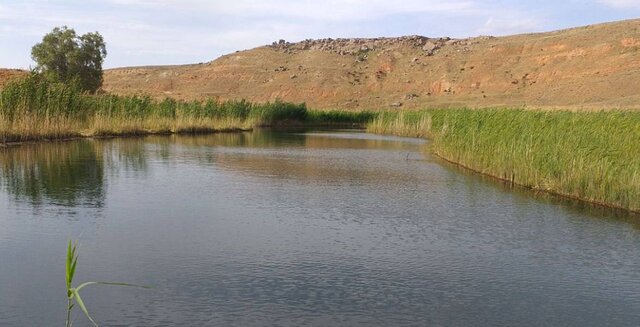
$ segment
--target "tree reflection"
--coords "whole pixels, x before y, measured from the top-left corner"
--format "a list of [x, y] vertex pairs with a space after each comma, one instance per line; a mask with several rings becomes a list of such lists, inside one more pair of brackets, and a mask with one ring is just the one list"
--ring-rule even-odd
[[35, 206], [46, 204], [52, 204], [71, 207], [76, 206], [103, 207], [105, 197], [103, 164], [100, 152], [96, 151], [96, 144], [87, 140], [82, 141], [28, 145], [0, 150], [0, 183], [16, 201], [29, 201]]

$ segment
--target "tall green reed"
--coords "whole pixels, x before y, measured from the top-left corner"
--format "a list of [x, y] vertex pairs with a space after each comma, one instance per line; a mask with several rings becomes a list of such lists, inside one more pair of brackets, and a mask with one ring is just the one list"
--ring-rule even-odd
[[305, 104], [295, 104], [279, 101], [263, 103], [252, 103], [244, 100], [216, 101], [181, 101], [172, 99], [156, 100], [148, 96], [91, 95], [84, 93], [76, 86], [50, 82], [34, 74], [6, 85], [0, 92], [0, 142], [87, 135], [120, 134], [124, 133], [171, 132], [208, 129], [212, 130], [238, 128], [273, 124], [290, 121], [304, 121], [307, 117], [308, 112]]
[[69, 241], [67, 251], [65, 270], [65, 278], [67, 294], [67, 310], [65, 327], [71, 327], [73, 323], [71, 318], [72, 310], [77, 305], [82, 311], [86, 317], [94, 326], [98, 326], [97, 322], [91, 317], [85, 304], [80, 295], [80, 290], [91, 285], [108, 285], [132, 287], [149, 288], [151, 287], [117, 282], [94, 282], [96, 281], [82, 283], [76, 287], [73, 286], [73, 280], [75, 276], [78, 258], [77, 252], [77, 245], [71, 241]]
[[371, 132], [430, 138], [433, 152], [443, 158], [482, 173], [494, 176], [519, 185], [634, 211], [640, 211], [640, 129], [640, 112], [623, 111], [617, 112], [593, 112], [537, 111], [505, 109], [475, 110], [458, 109], [454, 110], [430, 110], [415, 112], [381, 114], [367, 126]]

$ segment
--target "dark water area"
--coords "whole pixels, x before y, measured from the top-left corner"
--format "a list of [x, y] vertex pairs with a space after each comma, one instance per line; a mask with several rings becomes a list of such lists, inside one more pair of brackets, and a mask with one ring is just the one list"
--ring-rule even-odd
[[[509, 189], [473, 174], [466, 174], [430, 156], [423, 140], [377, 136], [354, 132], [262, 132], [200, 136], [162, 136], [38, 144], [0, 149], [0, 326], [63, 326], [66, 302], [64, 267], [67, 240], [79, 240], [78, 281], [120, 281], [154, 286], [149, 290], [101, 286], [85, 289], [83, 297], [94, 318], [103, 326], [605, 326], [640, 326], [640, 224], [637, 219]], [[88, 326], [88, 321], [79, 314], [75, 326]]]

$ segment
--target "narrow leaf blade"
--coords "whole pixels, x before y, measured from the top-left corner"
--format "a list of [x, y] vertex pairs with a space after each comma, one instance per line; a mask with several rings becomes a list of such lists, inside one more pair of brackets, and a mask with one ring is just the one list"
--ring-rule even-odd
[[75, 288], [71, 291], [74, 293], [76, 302], [81, 309], [84, 313], [86, 317], [90, 320], [95, 327], [99, 327], [99, 326], [93, 319], [89, 314], [87, 309], [84, 303], [79, 294], [78, 289], [75, 289]]
[[87, 286], [92, 285], [104, 285], [121, 286], [130, 287], [143, 288], [147, 289], [151, 288], [150, 286], [125, 283], [117, 282], [105, 282], [93, 281], [91, 282], [87, 282], [80, 284], [78, 287], [74, 288], [79, 291], [81, 289]]

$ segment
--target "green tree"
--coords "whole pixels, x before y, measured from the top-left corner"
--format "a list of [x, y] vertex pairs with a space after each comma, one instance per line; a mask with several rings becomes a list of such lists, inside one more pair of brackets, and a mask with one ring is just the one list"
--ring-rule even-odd
[[72, 83], [77, 83], [80, 88], [87, 91], [94, 92], [102, 85], [103, 77], [102, 64], [107, 54], [104, 39], [98, 32], [87, 33], [79, 37], [73, 29], [64, 26], [55, 28], [44, 36], [42, 42], [33, 46], [31, 53], [33, 59], [37, 65], [35, 70], [43, 75], [48, 79], [55, 82]]

